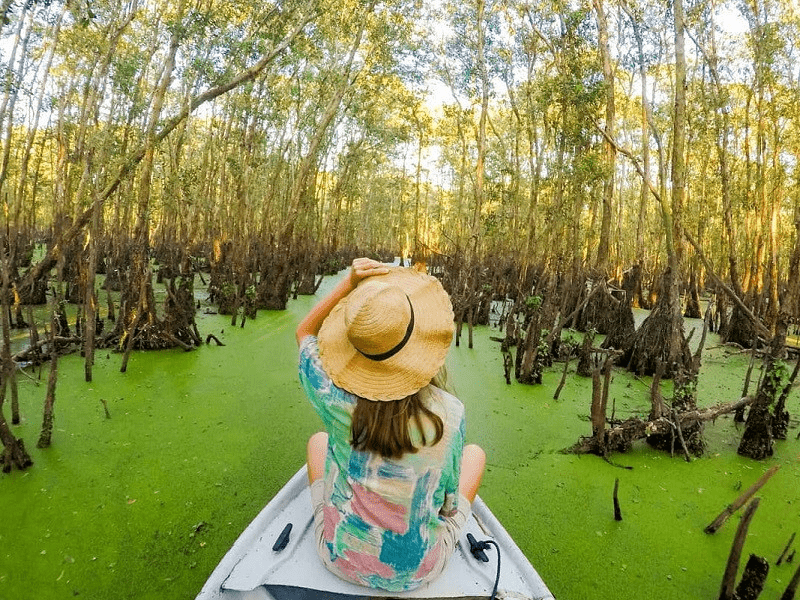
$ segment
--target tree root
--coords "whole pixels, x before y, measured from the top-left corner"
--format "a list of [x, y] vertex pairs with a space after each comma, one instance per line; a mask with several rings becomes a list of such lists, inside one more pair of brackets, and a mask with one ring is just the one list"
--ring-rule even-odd
[[746, 406], [753, 402], [753, 397], [745, 397], [735, 402], [723, 403], [704, 409], [690, 410], [676, 413], [671, 419], [663, 416], [652, 420], [646, 420], [636, 417], [632, 417], [607, 429], [603, 429], [598, 435], [583, 437], [573, 446], [565, 451], [580, 454], [590, 453], [605, 456], [607, 452], [624, 452], [630, 449], [634, 441], [647, 438], [652, 435], [670, 435], [680, 427], [681, 432], [692, 424], [714, 420], [720, 416], [734, 411], [741, 406]]

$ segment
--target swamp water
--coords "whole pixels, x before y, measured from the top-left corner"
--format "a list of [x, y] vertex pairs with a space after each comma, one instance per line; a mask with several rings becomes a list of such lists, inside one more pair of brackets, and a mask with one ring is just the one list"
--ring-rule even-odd
[[[194, 598], [211, 571], [246, 525], [295, 472], [304, 459], [306, 439], [321, 426], [297, 383], [294, 327], [316, 299], [306, 297], [290, 302], [286, 312], [262, 312], [243, 329], [230, 326], [230, 317], [197, 314], [201, 335], [215, 334], [226, 346], [207, 345], [187, 354], [181, 350], [133, 353], [126, 374], [119, 373], [121, 355], [103, 351], [97, 353], [93, 382], [85, 383], [82, 358], [75, 354], [60, 360], [52, 448], [36, 449], [48, 372], [18, 377], [23, 423], [13, 429], [25, 442], [35, 464], [26, 471], [0, 475], [0, 600]], [[702, 529], [773, 464], [781, 468], [759, 493], [762, 502], [751, 523], [740, 570], [751, 552], [765, 557], [772, 565], [762, 599], [779, 598], [800, 561], [774, 566], [791, 534], [800, 528], [800, 444], [794, 417], [787, 441], [775, 443], [775, 457], [761, 463], [735, 455], [740, 435], [729, 415], [706, 425], [707, 453], [690, 464], [638, 444], [631, 453], [612, 455], [613, 465], [597, 457], [560, 453], [592, 429], [589, 420], [591, 381], [571, 374], [558, 400], [551, 399], [561, 376], [561, 364], [546, 371], [542, 386], [505, 385], [496, 329], [477, 328], [474, 349], [466, 348], [466, 331], [448, 359], [451, 382], [467, 408], [467, 441], [481, 444], [487, 450], [489, 464], [480, 493], [559, 600], [717, 599], [723, 571], [742, 510], [712, 536]], [[749, 356], [724, 346], [710, 334], [699, 382], [700, 406], [739, 399]], [[638, 379], [618, 369], [613, 376], [608, 408], [619, 418], [648, 412], [649, 378]], [[613, 521], [612, 493], [615, 477], [620, 479], [619, 495], [623, 521]], [[797, 389], [787, 402], [790, 413], [798, 413]], [[326, 278], [319, 293], [324, 294], [335, 281]], [[106, 401], [111, 418], [106, 418], [102, 401]]]

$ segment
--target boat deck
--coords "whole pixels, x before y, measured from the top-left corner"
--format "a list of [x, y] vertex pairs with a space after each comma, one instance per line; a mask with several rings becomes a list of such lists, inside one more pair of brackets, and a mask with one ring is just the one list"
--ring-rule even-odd
[[[469, 532], [478, 540], [493, 539], [501, 549], [501, 566], [497, 597], [519, 600], [555, 600], [538, 574], [479, 496], [473, 504], [471, 517], [445, 572], [434, 582], [410, 592], [396, 593], [373, 590], [343, 581], [327, 570], [317, 556], [314, 542], [310, 495], [305, 466], [295, 474], [246, 529], [216, 568], [198, 596], [196, 600], [309, 600], [319, 598], [330, 600], [360, 600], [366, 598], [484, 599], [490, 597], [497, 573], [497, 554], [493, 546], [485, 552], [490, 561], [483, 563], [472, 556], [466, 536]], [[272, 547], [288, 523], [293, 524], [287, 546], [283, 550], [274, 551]]]

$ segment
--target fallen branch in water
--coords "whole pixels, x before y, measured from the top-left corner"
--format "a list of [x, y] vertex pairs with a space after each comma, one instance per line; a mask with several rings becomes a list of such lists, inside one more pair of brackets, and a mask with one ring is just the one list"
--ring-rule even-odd
[[206, 344], [210, 343], [212, 339], [215, 341], [218, 346], [225, 346], [225, 344], [220, 341], [214, 334], [208, 334], [207, 338], [206, 339]]
[[[13, 355], [11, 359], [15, 362], [27, 362], [33, 355], [42, 354], [42, 348], [52, 342], [58, 345], [66, 346], [73, 343], [78, 344], [82, 343], [82, 338], [78, 336], [72, 336], [68, 337], [60, 336], [55, 336], [53, 339], [49, 338], [43, 339]], [[41, 358], [41, 356], [36, 356], [36, 358]]]
[[610, 451], [627, 451], [635, 440], [644, 439], [651, 435], [658, 434], [668, 434], [672, 431], [682, 430], [692, 423], [710, 421], [720, 416], [737, 410], [752, 403], [755, 398], [748, 396], [734, 402], [724, 403], [707, 408], [675, 413], [673, 418], [663, 417], [647, 420], [637, 417], [632, 417], [607, 429], [597, 429], [603, 415], [594, 415], [593, 420], [594, 435], [587, 437], [582, 437], [580, 441], [566, 451], [579, 454], [591, 453], [603, 456]]
[[727, 520], [731, 516], [753, 496], [775, 473], [779, 468], [778, 464], [770, 468], [764, 475], [742, 494], [732, 503], [722, 511], [715, 520], [703, 530], [707, 533], [715, 533]]

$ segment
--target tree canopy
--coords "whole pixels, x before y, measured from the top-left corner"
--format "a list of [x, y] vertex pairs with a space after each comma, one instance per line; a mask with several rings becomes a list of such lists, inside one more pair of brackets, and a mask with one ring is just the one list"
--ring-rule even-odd
[[[446, 3], [433, 7], [411, 2], [363, 3], [303, 1], [276, 4], [208, 2], [132, 2], [5, 2], [2, 35], [5, 71], [2, 102], [3, 161], [0, 173], [7, 229], [56, 230], [73, 220], [110, 186], [147, 137], [148, 123], [169, 134], [159, 139], [153, 160], [153, 187], [146, 217], [152, 241], [168, 228], [189, 246], [214, 240], [276, 235], [292, 220], [297, 234], [334, 247], [348, 246], [448, 252], [478, 235], [482, 241], [477, 252], [613, 269], [641, 261], [653, 273], [665, 260], [665, 237], [656, 200], [640, 191], [643, 180], [630, 161], [649, 161], [643, 177], [662, 194], [672, 186], [666, 167], [674, 154], [675, 46], [672, 21], [661, 4], [616, 2], [500, 2]], [[686, 5], [686, 94], [685, 211], [676, 227], [691, 232], [721, 274], [733, 259], [736, 282], [745, 291], [771, 286], [780, 295], [795, 247], [798, 195], [797, 53], [800, 17], [790, 3], [751, 1]], [[132, 233], [135, 196], [142, 181], [129, 169], [103, 205], [102, 230]], [[202, 93], [233, 81], [275, 51], [276, 56], [248, 80], [199, 106]], [[154, 114], [160, 82], [166, 86], [162, 107]], [[680, 238], [678, 251], [692, 253]], [[450, 90], [432, 99], [430, 90]], [[164, 70], [171, 52], [175, 67]]]

